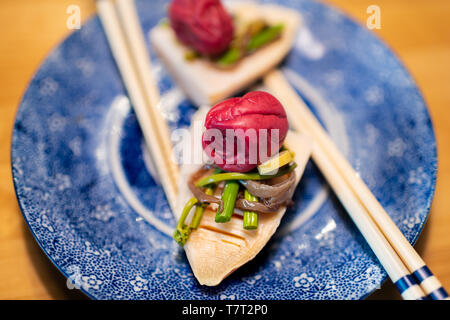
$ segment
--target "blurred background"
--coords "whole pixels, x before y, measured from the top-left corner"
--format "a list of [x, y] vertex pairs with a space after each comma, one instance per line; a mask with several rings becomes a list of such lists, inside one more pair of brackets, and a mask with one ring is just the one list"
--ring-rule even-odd
[[[66, 280], [45, 256], [29, 231], [19, 210], [12, 183], [10, 159], [10, 142], [15, 112], [28, 83], [40, 64], [51, 50], [71, 32], [66, 25], [68, 14], [66, 10], [72, 4], [81, 8], [81, 20], [85, 21], [95, 14], [95, 0], [1, 0], [0, 5], [0, 204], [0, 299], [87, 299], [80, 291], [67, 289]], [[366, 10], [372, 4], [381, 8], [381, 28], [374, 30], [399, 56], [415, 79], [425, 98], [433, 121], [437, 139], [439, 164], [436, 194], [428, 221], [416, 245], [418, 251], [446, 288], [450, 289], [450, 115], [449, 109], [450, 101], [450, 0], [329, 0], [325, 2], [345, 12], [364, 25], [368, 17]], [[389, 279], [383, 286], [368, 299], [401, 299]]]

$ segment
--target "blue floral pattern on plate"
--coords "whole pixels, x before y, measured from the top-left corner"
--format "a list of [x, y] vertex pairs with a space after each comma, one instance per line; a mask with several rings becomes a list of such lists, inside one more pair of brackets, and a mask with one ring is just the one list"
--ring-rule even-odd
[[[295, 196], [295, 206], [287, 212], [276, 235], [259, 255], [216, 287], [200, 287], [192, 274], [183, 252], [168, 235], [175, 223], [162, 190], [149, 174], [147, 156], [138, 127], [98, 18], [94, 17], [52, 51], [33, 78], [24, 96], [16, 117], [12, 142], [13, 177], [19, 203], [29, 227], [46, 254], [71, 282], [92, 298], [103, 299], [358, 299], [367, 296], [386, 278], [386, 274], [364, 240], [332, 193], [314, 164], [310, 162]], [[436, 175], [436, 146], [432, 126], [421, 94], [405, 69], [388, 48], [371, 33], [334, 9], [313, 1], [279, 1], [302, 12], [305, 24], [282, 70], [316, 114], [411, 243], [415, 242], [427, 217], [433, 195]], [[160, 89], [166, 101], [164, 113], [172, 129], [188, 126], [195, 109], [173, 83], [155, 55], [151, 52]], [[146, 32], [164, 16], [165, 1], [141, 1], [136, 2], [142, 25]]]

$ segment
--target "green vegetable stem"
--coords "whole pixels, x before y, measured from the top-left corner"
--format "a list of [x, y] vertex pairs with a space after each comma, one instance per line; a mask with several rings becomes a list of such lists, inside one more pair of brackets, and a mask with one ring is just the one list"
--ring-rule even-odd
[[218, 208], [215, 219], [216, 222], [221, 223], [228, 222], [231, 218], [234, 211], [235, 204], [237, 196], [239, 189], [239, 182], [232, 180], [226, 183], [224, 189], [222, 196], [223, 206], [221, 213], [220, 211], [220, 207]]
[[272, 41], [280, 35], [283, 29], [283, 24], [279, 24], [277, 25], [271, 26], [264, 29], [260, 32], [251, 38], [247, 46], [247, 50], [250, 52], [254, 51], [258, 49], [268, 43]]
[[[256, 212], [250, 211], [244, 211], [243, 220], [243, 225], [244, 229], [251, 230], [257, 229], [258, 225], [258, 215]], [[259, 201], [257, 197], [250, 194], [250, 192], [246, 189], [245, 188], [244, 197], [245, 199], [249, 201], [255, 201], [253, 202]]]
[[241, 180], [262, 180], [269, 179], [283, 175], [289, 173], [296, 168], [297, 165], [294, 163], [281, 169], [275, 174], [271, 175], [261, 175], [257, 172], [246, 173], [230, 172], [215, 174], [208, 176], [197, 181], [196, 186], [203, 187], [213, 183], [216, 184], [222, 181]]
[[187, 241], [192, 230], [190, 227], [185, 224], [185, 221], [187, 217], [193, 206], [197, 204], [198, 200], [194, 197], [193, 196], [186, 204], [182, 212], [181, 216], [179, 220], [176, 228], [173, 235], [174, 240], [180, 245], [183, 246]]
[[[205, 204], [198, 205], [196, 208], [194, 215], [190, 224], [190, 228], [193, 229], [197, 229], [200, 223], [205, 209], [208, 205], [207, 203], [203, 203]], [[213, 195], [214, 194], [214, 190], [211, 188], [206, 188], [205, 191], [205, 193], [209, 195]]]

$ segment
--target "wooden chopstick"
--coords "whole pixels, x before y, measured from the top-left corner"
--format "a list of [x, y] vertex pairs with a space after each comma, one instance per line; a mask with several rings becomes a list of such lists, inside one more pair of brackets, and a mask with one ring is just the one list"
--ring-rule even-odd
[[423, 260], [408, 241], [364, 182], [339, 150], [303, 101], [299, 98], [297, 102], [296, 108], [291, 111], [295, 113], [294, 119], [304, 119], [303, 124], [298, 123], [297, 126], [306, 126], [323, 147], [327, 154], [328, 158], [332, 159], [335, 165], [362, 203], [391, 245], [396, 251], [422, 288], [429, 297], [436, 300], [448, 298], [448, 295], [438, 280], [428, 268]]
[[404, 299], [413, 300], [421, 299], [425, 298], [425, 294], [421, 288], [409, 277], [410, 272], [403, 263], [389, 243], [365, 210], [361, 203], [356, 199], [354, 194], [340, 174], [333, 165], [320, 145], [314, 142], [312, 153], [312, 157], [326, 179], [360, 231], [394, 283], [401, 283], [401, 294]]
[[[388, 237], [387, 232], [377, 223], [372, 216], [377, 213], [370, 212], [352, 185], [347, 181], [352, 177], [358, 177], [352, 168], [352, 174], [343, 174], [336, 162], [341, 161], [346, 161], [325, 132], [317, 120], [291, 86], [280, 71], [274, 70], [264, 77], [264, 85], [278, 97], [286, 109], [290, 122], [296, 130], [301, 131], [311, 136], [315, 143], [312, 156], [314, 160], [355, 223], [380, 261], [392, 280], [396, 284], [405, 299], [418, 299], [425, 296], [425, 292], [431, 298], [435, 298], [427, 292], [425, 287], [421, 287], [420, 291], [416, 290], [418, 281], [408, 267], [400, 253], [396, 251], [391, 242], [396, 241]], [[414, 293], [407, 292], [414, 287]], [[413, 250], [408, 241], [406, 240], [409, 247]], [[325, 136], [328, 141], [324, 144]]]
[[[114, 57], [119, 69], [131, 101], [143, 134], [146, 143], [149, 148], [153, 160], [157, 168], [163, 188], [167, 197], [170, 206], [173, 211], [176, 207], [177, 183], [176, 182], [178, 171], [173, 169], [173, 166], [168, 164], [172, 161], [172, 157], [166, 155], [172, 152], [172, 144], [167, 142], [168, 129], [165, 133], [158, 124], [157, 116], [155, 116], [156, 104], [159, 96], [156, 85], [143, 84], [143, 82], [152, 82], [149, 76], [142, 81], [139, 76], [137, 62], [133, 60], [133, 55], [127, 42], [125, 34], [121, 27], [121, 24], [114, 5], [108, 0], [96, 0], [97, 7], [102, 24], [104, 29]], [[144, 91], [153, 86], [148, 97]], [[149, 63], [146, 67], [148, 73], [149, 67]], [[132, 23], [130, 20], [126, 23]]]

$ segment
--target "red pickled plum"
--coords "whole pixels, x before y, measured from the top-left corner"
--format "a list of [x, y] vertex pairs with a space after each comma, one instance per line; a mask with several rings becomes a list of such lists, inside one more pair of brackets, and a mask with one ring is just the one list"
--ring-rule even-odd
[[[281, 147], [288, 131], [288, 122], [285, 110], [279, 101], [269, 93], [261, 91], [252, 91], [241, 97], [232, 98], [221, 102], [212, 107], [207, 114], [205, 122], [205, 131], [202, 138], [202, 146], [206, 153], [217, 166], [223, 170], [235, 172], [248, 172], [271, 156], [277, 153]], [[227, 144], [232, 147], [227, 149]], [[218, 141], [215, 139], [223, 139]]]

